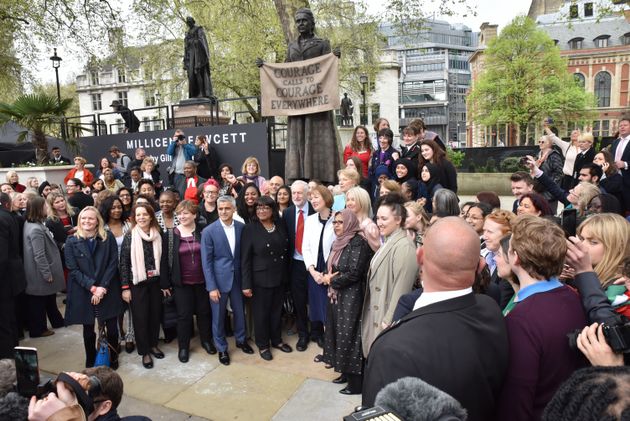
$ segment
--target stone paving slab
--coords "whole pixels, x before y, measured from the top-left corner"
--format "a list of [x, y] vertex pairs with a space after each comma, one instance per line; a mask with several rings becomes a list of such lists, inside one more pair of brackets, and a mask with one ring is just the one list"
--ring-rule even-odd
[[304, 381], [305, 377], [289, 373], [236, 363], [229, 366], [221, 366], [217, 368], [166, 404], [167, 407], [217, 421], [238, 420], [249, 420], [254, 421], [271, 419], [276, 412], [282, 407]]
[[274, 421], [287, 421], [291, 420], [310, 421], [333, 420], [341, 420], [343, 416], [351, 413], [355, 407], [361, 404], [361, 395], [343, 395], [337, 392], [346, 385], [338, 385], [330, 382], [313, 379], [306, 379], [290, 399], [275, 415], [272, 419]]

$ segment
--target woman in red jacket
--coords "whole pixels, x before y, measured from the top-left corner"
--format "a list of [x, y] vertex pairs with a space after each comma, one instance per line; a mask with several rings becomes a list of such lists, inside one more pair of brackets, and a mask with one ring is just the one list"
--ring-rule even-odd
[[85, 158], [78, 156], [74, 158], [75, 168], [71, 169], [63, 180], [67, 184], [68, 180], [72, 178], [76, 178], [82, 181], [86, 185], [91, 186], [94, 180], [94, 176], [89, 170], [84, 167], [87, 162]]
[[357, 156], [361, 161], [363, 165], [362, 168], [363, 178], [367, 178], [368, 174], [368, 167], [372, 152], [372, 146], [367, 129], [363, 126], [357, 126], [354, 130], [351, 140], [345, 148], [343, 156], [343, 162], [346, 163], [351, 156]]

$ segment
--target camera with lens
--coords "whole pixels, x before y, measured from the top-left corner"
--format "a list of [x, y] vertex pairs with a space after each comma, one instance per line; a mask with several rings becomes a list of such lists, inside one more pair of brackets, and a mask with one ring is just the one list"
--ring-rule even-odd
[[186, 139], [185, 135], [181, 134], [177, 136], [177, 141], [180, 142], [184, 141]]
[[521, 157], [519, 161], [521, 165], [526, 166], [527, 166], [528, 162], [528, 157], [526, 156], [522, 157]]
[[[607, 343], [615, 353], [630, 353], [630, 324], [627, 320], [602, 324], [602, 331]], [[569, 341], [569, 346], [573, 349], [578, 349], [577, 344], [577, 337], [583, 330], [579, 329], [567, 334]]]

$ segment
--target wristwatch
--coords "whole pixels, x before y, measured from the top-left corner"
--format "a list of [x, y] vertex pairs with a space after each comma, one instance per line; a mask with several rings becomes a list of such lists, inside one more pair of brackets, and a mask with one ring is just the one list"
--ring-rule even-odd
[[626, 162], [628, 161], [624, 162], [624, 170], [628, 170], [628, 162]]

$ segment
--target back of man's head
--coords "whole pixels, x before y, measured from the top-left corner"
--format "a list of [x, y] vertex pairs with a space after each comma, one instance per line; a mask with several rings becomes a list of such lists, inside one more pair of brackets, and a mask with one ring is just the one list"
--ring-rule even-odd
[[11, 198], [8, 194], [0, 192], [0, 207], [5, 209], [7, 210], [11, 210]]
[[523, 269], [528, 275], [537, 280], [549, 279], [561, 275], [567, 250], [566, 240], [562, 228], [555, 223], [545, 218], [529, 215], [520, 215], [512, 224], [512, 235], [510, 243], [510, 253], [515, 253], [517, 258], [515, 261], [511, 255], [510, 259], [514, 272], [518, 275], [516, 267]]
[[[422, 266], [424, 291], [429, 292], [456, 290], [471, 287], [474, 281], [476, 270], [479, 264], [480, 250], [480, 243], [478, 235], [462, 218], [452, 216], [439, 219], [430, 228], [425, 235], [423, 247], [418, 252], [419, 262]], [[457, 245], [453, 244], [456, 238]]]
[[120, 376], [115, 371], [108, 367], [104, 366], [97, 367], [87, 368], [82, 372], [88, 376], [96, 376], [100, 382], [100, 393], [96, 396], [93, 397], [95, 401], [103, 401], [108, 400], [112, 402], [111, 407], [115, 410], [119, 405], [121, 401], [123, 393], [123, 382]]

